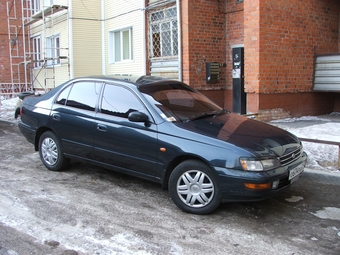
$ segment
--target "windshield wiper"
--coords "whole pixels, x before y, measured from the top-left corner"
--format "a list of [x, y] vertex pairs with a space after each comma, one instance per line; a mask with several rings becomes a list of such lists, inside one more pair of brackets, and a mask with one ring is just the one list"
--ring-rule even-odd
[[205, 118], [213, 116], [214, 117], [219, 116], [225, 113], [229, 113], [231, 112], [225, 109], [221, 109], [223, 110], [210, 112], [205, 112], [195, 117], [188, 119], [188, 121], [194, 121], [196, 120]]
[[216, 116], [219, 116], [225, 113], [230, 113], [230, 111], [225, 109], [223, 109], [217, 113]]
[[215, 111], [213, 112], [205, 112], [199, 115], [189, 119], [190, 121], [194, 121], [200, 119], [206, 118], [208, 117], [215, 116], [219, 115], [219, 112]]

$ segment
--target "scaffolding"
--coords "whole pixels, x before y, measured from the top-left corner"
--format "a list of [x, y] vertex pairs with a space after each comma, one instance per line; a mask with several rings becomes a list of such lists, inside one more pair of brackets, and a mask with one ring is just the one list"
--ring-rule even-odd
[[[66, 21], [65, 24], [68, 24], [68, 5], [55, 5], [39, 7], [40, 1], [26, 0], [7, 0], [8, 29], [9, 45], [9, 52], [11, 76], [11, 82], [1, 86], [2, 88], [1, 94], [4, 95], [4, 91], [12, 97], [20, 92], [30, 90], [38, 90], [46, 92], [56, 86], [56, 69], [66, 65], [67, 78], [70, 78], [69, 51], [67, 47], [62, 48], [60, 44], [60, 37], [57, 41], [54, 37], [54, 27], [62, 22]], [[38, 33], [40, 40], [35, 42], [33, 39]], [[50, 44], [48, 40], [53, 41]]]
[[27, 68], [24, 63], [25, 63], [25, 59], [26, 37], [27, 31], [24, 27], [22, 21], [21, 5], [15, 0], [9, 0], [6, 2], [8, 25], [7, 29], [8, 39], [8, 51], [10, 76], [5, 83], [1, 83], [0, 90], [1, 98], [3, 99], [15, 97], [17, 93], [22, 91], [26, 91], [31, 89], [31, 85], [28, 80], [29, 80], [29, 74]]

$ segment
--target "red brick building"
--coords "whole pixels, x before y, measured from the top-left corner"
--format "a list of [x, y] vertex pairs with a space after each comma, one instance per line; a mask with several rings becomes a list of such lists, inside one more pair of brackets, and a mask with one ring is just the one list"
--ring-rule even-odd
[[31, 87], [28, 83], [30, 76], [27, 67], [23, 64], [24, 58], [24, 52], [25, 43], [29, 42], [23, 38], [27, 38], [27, 29], [23, 28], [21, 16], [22, 8], [20, 1], [9, 1], [1, 0], [0, 3], [0, 72], [0, 92], [1, 96], [13, 96], [13, 92], [19, 93], [18, 92], [29, 89]]
[[0, 53], [1, 51], [0, 58], [0, 83], [9, 82], [11, 82], [10, 69], [10, 65], [9, 61], [10, 61], [9, 55], [8, 30], [8, 18], [6, 14], [7, 7], [6, 6], [6, 1], [1, 1], [0, 4], [1, 15], [0, 16]]
[[[313, 92], [315, 58], [318, 54], [340, 54], [339, 24], [340, 2], [336, 0], [243, 0], [180, 0], [182, 47], [182, 77], [183, 81], [200, 90], [228, 109], [233, 109], [233, 78], [232, 47], [244, 47], [244, 91], [246, 95], [246, 112], [259, 114], [260, 119], [270, 119], [294, 116], [326, 114], [335, 111], [340, 111], [340, 94], [335, 92]], [[221, 63], [218, 82], [211, 84], [206, 81], [206, 62], [216, 62]]]
[[[338, 85], [339, 89], [332, 92], [321, 92], [313, 90], [314, 82], [315, 60], [318, 55], [333, 54], [340, 55], [340, 39], [339, 26], [340, 0], [163, 0], [145, 0], [146, 45], [147, 73], [157, 74], [157, 70], [165, 70], [162, 74], [172, 77], [177, 77], [206, 94], [219, 104], [230, 110], [234, 110], [234, 105], [240, 101], [244, 107], [240, 112], [258, 114], [260, 119], [266, 120], [291, 116], [314, 115], [325, 114], [335, 111], [340, 112], [340, 83]], [[20, 16], [21, 6], [7, 6], [13, 3], [27, 3], [31, 1], [0, 1], [0, 44], [0, 84], [16, 84], [28, 79], [29, 73], [17, 78], [16, 73], [24, 74], [27, 69], [18, 63], [24, 61], [14, 56], [23, 56], [23, 41], [16, 37], [22, 34], [20, 19], [14, 17], [15, 13]], [[236, 61], [232, 51], [242, 49], [243, 57], [239, 68], [235, 68]], [[236, 93], [238, 88], [245, 94], [240, 96]], [[10, 72], [17, 67], [22, 69], [17, 72]], [[243, 85], [239, 86], [238, 81]]]

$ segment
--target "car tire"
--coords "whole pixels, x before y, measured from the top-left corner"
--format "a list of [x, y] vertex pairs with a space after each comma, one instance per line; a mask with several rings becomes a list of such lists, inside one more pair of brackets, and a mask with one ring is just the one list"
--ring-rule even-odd
[[219, 186], [215, 176], [209, 166], [198, 160], [188, 160], [179, 164], [173, 171], [170, 176], [169, 183], [169, 193], [174, 203], [182, 210], [187, 213], [202, 214], [207, 214], [211, 213], [218, 208], [221, 203]]
[[58, 171], [62, 170], [66, 168], [70, 162], [70, 159], [66, 158], [63, 154], [63, 151], [60, 143], [59, 140], [54, 133], [50, 131], [46, 131], [46, 132], [42, 134], [39, 140], [39, 152], [40, 158], [43, 163], [45, 167], [52, 171]]

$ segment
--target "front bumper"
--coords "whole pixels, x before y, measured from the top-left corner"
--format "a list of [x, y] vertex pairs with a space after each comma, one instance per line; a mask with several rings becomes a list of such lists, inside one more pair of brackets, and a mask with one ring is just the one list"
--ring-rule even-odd
[[[304, 151], [302, 156], [297, 160], [286, 166], [263, 172], [255, 172], [240, 170], [230, 169], [215, 167], [215, 169], [218, 173], [218, 178], [221, 191], [221, 198], [222, 202], [243, 201], [257, 201], [269, 198], [279, 193], [290, 186], [301, 176], [302, 172], [293, 178], [289, 180], [289, 172], [297, 167], [306, 165], [307, 155]], [[274, 183], [278, 186], [272, 185], [268, 189], [260, 190], [249, 189], [244, 186], [244, 183], [263, 184], [270, 183]]]

